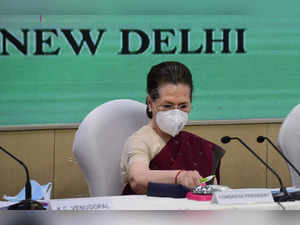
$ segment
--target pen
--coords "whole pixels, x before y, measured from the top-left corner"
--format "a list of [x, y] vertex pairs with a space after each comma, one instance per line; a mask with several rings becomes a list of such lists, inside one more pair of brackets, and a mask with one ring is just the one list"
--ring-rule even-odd
[[202, 183], [206, 183], [205, 182], [209, 181], [215, 177], [215, 175], [210, 175], [210, 176], [200, 179], [201, 184]]

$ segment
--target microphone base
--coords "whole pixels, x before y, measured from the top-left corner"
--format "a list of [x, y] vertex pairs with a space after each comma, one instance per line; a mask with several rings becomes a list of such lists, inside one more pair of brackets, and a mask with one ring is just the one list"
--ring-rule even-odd
[[288, 194], [295, 200], [300, 200], [300, 191], [295, 191], [297, 192], [292, 192]]
[[297, 192], [285, 193], [282, 192], [278, 194], [274, 194], [273, 197], [274, 201], [277, 202], [282, 202], [293, 201], [300, 200], [300, 191]]
[[40, 202], [32, 200], [24, 200], [16, 204], [12, 205], [8, 207], [8, 210], [46, 210]]

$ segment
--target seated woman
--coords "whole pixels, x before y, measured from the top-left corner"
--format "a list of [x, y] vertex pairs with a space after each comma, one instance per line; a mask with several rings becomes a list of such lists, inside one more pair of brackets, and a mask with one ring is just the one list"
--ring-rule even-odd
[[191, 105], [193, 88], [192, 76], [188, 68], [184, 65], [178, 62], [164, 62], [152, 67], [147, 78], [147, 116], [152, 119], [150, 123], [140, 129], [130, 136], [125, 144], [122, 154], [120, 163], [121, 169], [121, 177], [123, 178], [124, 188], [123, 194], [146, 194], [148, 182], [176, 184], [181, 184], [187, 187], [192, 188], [200, 185], [200, 178], [215, 174], [219, 182], [219, 176], [220, 158], [224, 155], [224, 150], [212, 143], [186, 131], [182, 131], [188, 120], [188, 115], [191, 109]]

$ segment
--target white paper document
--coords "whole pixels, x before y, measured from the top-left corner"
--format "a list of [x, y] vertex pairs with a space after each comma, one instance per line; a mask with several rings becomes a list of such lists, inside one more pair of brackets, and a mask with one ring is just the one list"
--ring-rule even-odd
[[82, 198], [66, 199], [62, 199], [50, 200], [50, 209], [53, 210], [70, 210], [74, 211], [85, 210], [108, 210], [112, 208], [112, 202], [110, 198], [111, 197], [100, 197], [98, 198]]
[[237, 189], [233, 189], [229, 191], [217, 192], [215, 192], [212, 201], [213, 203], [222, 204], [239, 204], [260, 203], [272, 203], [274, 202], [271, 190], [269, 189]]

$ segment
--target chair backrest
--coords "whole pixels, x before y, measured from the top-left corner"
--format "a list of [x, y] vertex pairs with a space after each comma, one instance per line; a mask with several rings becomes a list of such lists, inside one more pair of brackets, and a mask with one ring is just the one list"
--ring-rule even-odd
[[127, 138], [134, 132], [149, 122], [149, 120], [146, 115], [146, 105], [137, 101], [121, 99], [122, 100], [113, 100], [97, 107], [86, 116], [80, 125], [76, 133], [73, 145], [73, 154], [79, 164], [88, 184], [90, 196], [100, 196], [117, 195], [121, 194], [122, 190], [120, 172], [120, 159], [123, 146]]
[[[283, 122], [280, 129], [278, 137], [278, 145], [285, 155], [298, 170], [300, 170], [300, 104], [297, 104], [286, 117]], [[289, 166], [289, 170], [291, 175], [292, 185], [295, 187], [300, 188], [300, 178], [294, 170]]]

